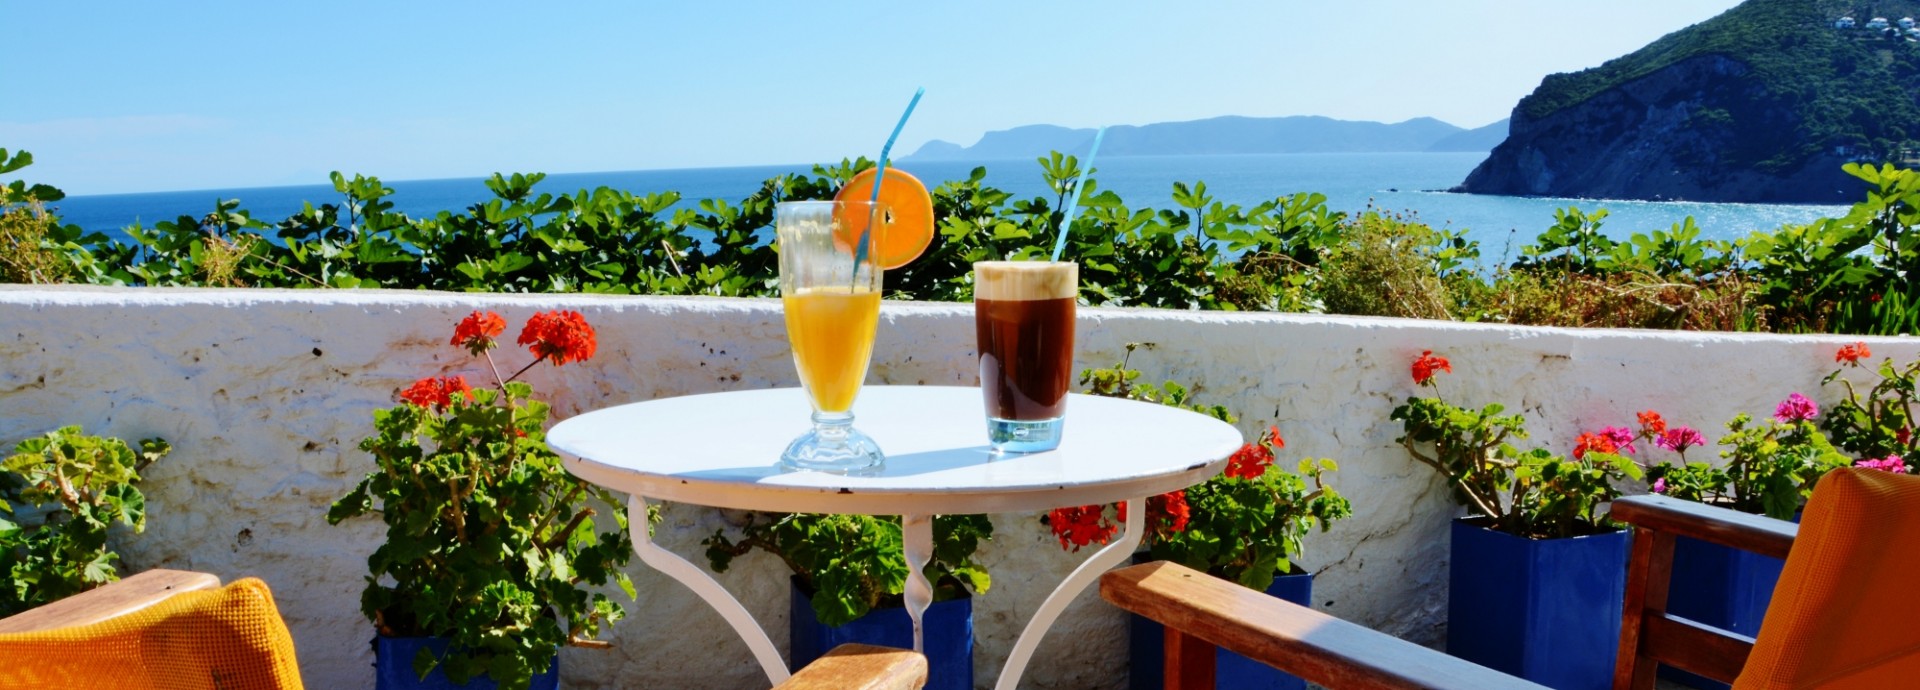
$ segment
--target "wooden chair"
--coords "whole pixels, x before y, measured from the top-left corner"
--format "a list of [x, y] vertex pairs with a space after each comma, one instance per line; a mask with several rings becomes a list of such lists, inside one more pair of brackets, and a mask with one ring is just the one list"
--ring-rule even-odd
[[850, 643], [838, 646], [811, 663], [778, 686], [774, 690], [919, 690], [927, 682], [928, 662], [924, 656], [910, 650]]
[[[0, 620], [0, 688], [152, 687], [169, 689], [296, 690], [302, 687], [292, 641], [263, 581], [245, 578], [223, 588], [213, 574], [160, 569], [146, 571], [114, 583]], [[776, 690], [917, 690], [926, 684], [926, 657], [908, 650], [850, 644], [837, 647], [781, 684]]]
[[297, 690], [302, 687], [292, 640], [264, 582], [247, 577], [222, 588], [214, 575], [155, 569], [0, 621], [0, 660], [0, 688], [69, 688], [116, 687], [190, 690]]
[[[1734, 684], [1735, 690], [1857, 690], [1920, 687], [1920, 596], [1910, 591], [1920, 579], [1920, 477], [1843, 467], [1823, 478], [1798, 525], [1656, 496], [1627, 497], [1614, 503], [1613, 516], [1636, 529], [1629, 569], [1616, 690], [1652, 689], [1656, 665], [1667, 664]], [[1167, 688], [1213, 688], [1214, 647], [1223, 647], [1335, 690], [1385, 688], [1529, 689], [1542, 687], [1169, 563], [1153, 563], [1110, 572], [1102, 578], [1101, 593], [1109, 602], [1167, 625]], [[1674, 537], [1685, 536], [1787, 558], [1757, 640], [1713, 629], [1665, 613]]]

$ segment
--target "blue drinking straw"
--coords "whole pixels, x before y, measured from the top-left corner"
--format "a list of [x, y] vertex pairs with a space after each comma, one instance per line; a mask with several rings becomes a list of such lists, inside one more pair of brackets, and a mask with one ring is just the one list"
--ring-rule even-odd
[[1071, 224], [1075, 216], [1086, 178], [1091, 170], [1106, 129], [1103, 125], [1097, 132], [1085, 165], [1076, 179], [1073, 192], [1065, 213], [1060, 223], [1055, 247], [1052, 253], [1051, 260], [1056, 262], [1060, 260]]
[[871, 231], [877, 212], [876, 204], [888, 165], [890, 151], [925, 91], [924, 87], [919, 87], [916, 91], [899, 120], [886, 141], [881, 152], [870, 202], [870, 215], [867, 223], [861, 234], [856, 252], [854, 273], [857, 277], [858, 268], [864, 261], [868, 252]]

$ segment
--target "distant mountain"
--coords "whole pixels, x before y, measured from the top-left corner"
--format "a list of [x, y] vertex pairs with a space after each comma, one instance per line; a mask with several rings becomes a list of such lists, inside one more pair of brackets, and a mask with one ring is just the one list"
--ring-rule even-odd
[[[992, 160], [1033, 157], [1054, 151], [1086, 153], [1096, 132], [1092, 129], [1073, 129], [1052, 125], [1029, 125], [1006, 130], [989, 132], [973, 146], [967, 147], [939, 140], [931, 140], [907, 158], [914, 159], [935, 160], [939, 159]], [[1112, 140], [1115, 131], [1110, 130], [1102, 147]]]
[[[1227, 116], [1193, 121], [1109, 127], [1099, 155], [1105, 156], [1371, 152], [1471, 151], [1491, 149], [1499, 138], [1480, 133], [1496, 125], [1471, 131], [1431, 118], [1418, 118], [1395, 124], [1340, 120], [1315, 116], [1260, 118]], [[1073, 129], [1050, 125], [1033, 125], [989, 132], [971, 147], [933, 139], [905, 159], [910, 160], [990, 160], [1035, 157], [1055, 150], [1083, 154], [1090, 147], [1095, 129]], [[1475, 150], [1473, 142], [1487, 140], [1486, 144]], [[1504, 122], [1497, 124], [1504, 136]]]
[[1920, 33], [1903, 26], [1903, 18], [1920, 16], [1920, 0], [1749, 0], [1716, 17], [1666, 36], [1633, 53], [1578, 73], [1550, 75], [1512, 111], [1510, 135], [1455, 191], [1510, 195], [1785, 203], [1845, 203], [1861, 198], [1862, 184], [1840, 170], [1845, 162], [1896, 160], [1904, 149], [1920, 148]]
[[1442, 139], [1429, 146], [1425, 151], [1432, 152], [1488, 152], [1495, 148], [1508, 137], [1510, 120], [1504, 119], [1497, 122], [1478, 128], [1457, 133]]

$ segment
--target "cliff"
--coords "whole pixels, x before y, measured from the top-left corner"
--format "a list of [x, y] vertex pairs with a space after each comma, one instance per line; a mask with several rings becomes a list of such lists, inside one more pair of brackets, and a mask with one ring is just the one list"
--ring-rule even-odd
[[1551, 75], [1513, 110], [1508, 137], [1453, 191], [1505, 195], [1780, 203], [1847, 203], [1859, 198], [1862, 187], [1839, 169], [1847, 160], [1890, 160], [1920, 137], [1920, 45], [1896, 25], [1888, 30], [1836, 28], [1835, 19], [1856, 14], [1863, 25], [1873, 16], [1905, 17], [1920, 13], [1920, 3], [1904, 0], [1854, 4], [1840, 0], [1750, 0], [1717, 17], [1669, 35], [1632, 54], [1580, 73]]

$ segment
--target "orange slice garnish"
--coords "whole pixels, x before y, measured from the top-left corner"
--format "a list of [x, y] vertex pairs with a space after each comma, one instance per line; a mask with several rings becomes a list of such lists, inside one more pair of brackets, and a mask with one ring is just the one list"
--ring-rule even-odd
[[[888, 168], [877, 199], [888, 208], [886, 216], [874, 229], [873, 251], [877, 263], [885, 270], [894, 270], [909, 263], [922, 254], [931, 243], [934, 230], [934, 217], [931, 197], [926, 187], [912, 175], [894, 168]], [[864, 170], [857, 174], [834, 197], [835, 202], [864, 202], [874, 199], [873, 186], [878, 167]], [[839, 232], [850, 236], [836, 238], [843, 246], [852, 247], [859, 241], [858, 235], [867, 225], [866, 219], [838, 218], [836, 224]]]

